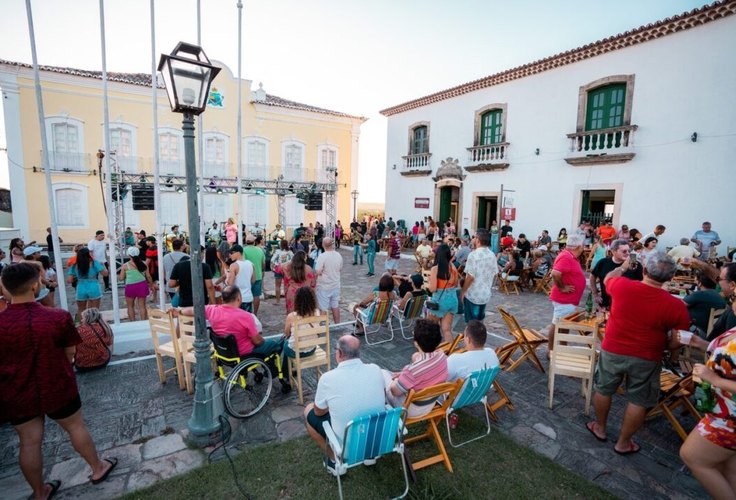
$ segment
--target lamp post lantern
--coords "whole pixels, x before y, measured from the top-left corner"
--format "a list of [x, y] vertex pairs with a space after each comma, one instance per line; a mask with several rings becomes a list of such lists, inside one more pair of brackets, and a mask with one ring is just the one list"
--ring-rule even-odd
[[198, 205], [194, 139], [194, 117], [205, 111], [210, 85], [221, 69], [212, 65], [201, 47], [181, 41], [170, 55], [162, 54], [157, 68], [162, 74], [172, 111], [183, 114], [183, 126], [189, 235], [193, 243], [190, 262], [193, 304], [195, 321], [195, 339], [194, 346], [196, 362], [194, 405], [192, 415], [188, 423], [190, 442], [199, 446], [213, 444], [218, 440], [220, 428], [219, 416], [223, 413], [219, 386], [214, 383], [210, 360], [210, 342], [206, 332], [201, 251], [199, 242], [200, 218]]
[[359, 193], [357, 190], [353, 190], [351, 193], [352, 198], [354, 203], [353, 218], [354, 221], [357, 221], [357, 200]]

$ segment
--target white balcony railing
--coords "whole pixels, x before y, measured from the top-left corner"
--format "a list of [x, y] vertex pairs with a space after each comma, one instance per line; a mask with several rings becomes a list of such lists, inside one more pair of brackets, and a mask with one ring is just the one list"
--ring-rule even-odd
[[418, 154], [412, 154], [402, 157], [403, 161], [403, 172], [422, 172], [426, 171], [431, 172], [431, 153], [422, 153]]
[[571, 139], [571, 152], [611, 153], [628, 148], [633, 144], [633, 136], [638, 127], [635, 125], [626, 126], [599, 130], [578, 132], [566, 135]]
[[299, 182], [304, 181], [305, 169], [298, 167], [290, 167], [284, 166], [282, 169], [283, 181], [295, 181]]
[[159, 171], [162, 176], [167, 174], [175, 176], [181, 176], [185, 175], [185, 168], [183, 159], [159, 159]]
[[498, 144], [483, 145], [467, 148], [469, 153], [468, 158], [469, 165], [475, 166], [487, 164], [504, 164], [508, 163], [507, 156], [507, 149], [510, 143], [496, 143]]

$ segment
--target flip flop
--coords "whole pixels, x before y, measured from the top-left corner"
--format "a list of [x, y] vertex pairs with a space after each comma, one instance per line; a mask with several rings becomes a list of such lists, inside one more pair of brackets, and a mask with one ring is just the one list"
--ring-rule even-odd
[[[57, 492], [60, 488], [61, 484], [61, 480], [53, 480], [45, 483], [45, 484], [50, 486], [51, 490], [47, 498], [47, 499], [51, 499]], [[28, 497], [29, 500], [33, 500], [36, 496], [32, 494]]]
[[97, 479], [93, 479], [90, 475], [90, 482], [94, 485], [98, 484], [106, 480], [111, 472], [116, 466], [118, 462], [117, 458], [111, 457], [103, 460], [107, 462], [111, 464], [111, 465], [103, 475]]
[[586, 424], [586, 428], [598, 441], [603, 442], [607, 442], [607, 437], [601, 437], [597, 434], [595, 432], [593, 426], [595, 426], [596, 422], [589, 422], [587, 423]]
[[615, 448], [615, 446], [614, 445], [614, 450], [617, 454], [622, 455], [628, 455], [636, 453], [640, 451], [641, 447], [636, 443], [632, 441], [632, 447], [628, 450], [624, 451], [620, 451]]

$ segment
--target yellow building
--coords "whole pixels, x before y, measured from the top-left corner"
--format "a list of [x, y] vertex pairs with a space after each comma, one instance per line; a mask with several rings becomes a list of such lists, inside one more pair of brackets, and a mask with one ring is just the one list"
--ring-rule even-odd
[[[252, 91], [250, 80], [243, 80], [242, 138], [237, 138], [237, 80], [223, 63], [213, 62], [223, 69], [212, 84], [212, 104], [202, 116], [201, 130], [196, 130], [197, 141], [204, 145], [197, 172], [204, 178], [200, 212], [205, 227], [234, 216], [251, 227], [255, 222], [271, 231], [278, 221], [277, 197], [252, 189], [242, 189], [243, 214], [238, 214], [240, 203], [234, 190], [213, 189], [225, 183], [235, 185], [238, 141], [242, 141], [242, 179], [276, 179], [282, 174], [285, 181], [328, 182], [327, 173], [333, 166], [337, 171], [336, 218], [348, 222], [353, 210], [350, 192], [357, 187], [359, 134], [364, 118], [295, 102], [267, 94], [261, 87]], [[50, 164], [60, 237], [66, 242], [88, 242], [97, 229], [108, 229], [108, 225], [97, 152], [104, 149], [102, 80], [100, 72], [45, 66], [40, 67]], [[14, 226], [28, 240], [45, 241], [46, 229], [50, 224], [49, 200], [41, 158], [41, 144], [32, 67], [27, 64], [0, 60], [0, 87], [2, 91]], [[150, 183], [154, 162], [153, 118], [150, 74], [108, 73], [111, 151], [120, 171], [142, 175]], [[177, 176], [184, 176], [183, 140], [180, 114], [172, 114], [164, 89], [159, 87], [157, 101], [159, 171], [162, 187], [159, 228], [155, 211], [133, 211], [131, 191], [123, 199], [124, 224], [134, 230], [145, 229], [148, 234], [167, 232], [174, 223], [187, 229], [186, 194], [171, 187]], [[291, 191], [285, 199], [287, 229], [314, 221], [326, 222], [326, 210], [306, 212]]]

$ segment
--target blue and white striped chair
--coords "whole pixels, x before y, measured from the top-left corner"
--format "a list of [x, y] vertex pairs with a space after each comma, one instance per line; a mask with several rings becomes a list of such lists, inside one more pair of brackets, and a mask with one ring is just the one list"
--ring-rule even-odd
[[[488, 435], [491, 429], [487, 401], [487, 394], [500, 369], [500, 365], [494, 367], [476, 371], [470, 374], [465, 380], [462, 387], [453, 402], [446, 410], [445, 419], [447, 427], [448, 440], [453, 447], [459, 447]], [[453, 443], [449, 419], [451, 414], [455, 411], [464, 407], [479, 403], [483, 405], [487, 426], [486, 433], [458, 444]]]
[[340, 499], [343, 499], [341, 476], [350, 468], [390, 453], [398, 453], [401, 458], [405, 482], [405, 488], [403, 492], [398, 498], [404, 498], [408, 492], [409, 486], [407, 468], [404, 453], [403, 434], [405, 409], [400, 407], [373, 414], [355, 418], [347, 424], [342, 442], [337, 437], [329, 422], [324, 422], [323, 426], [327, 437], [327, 445], [333, 450], [335, 457], [335, 467]]

